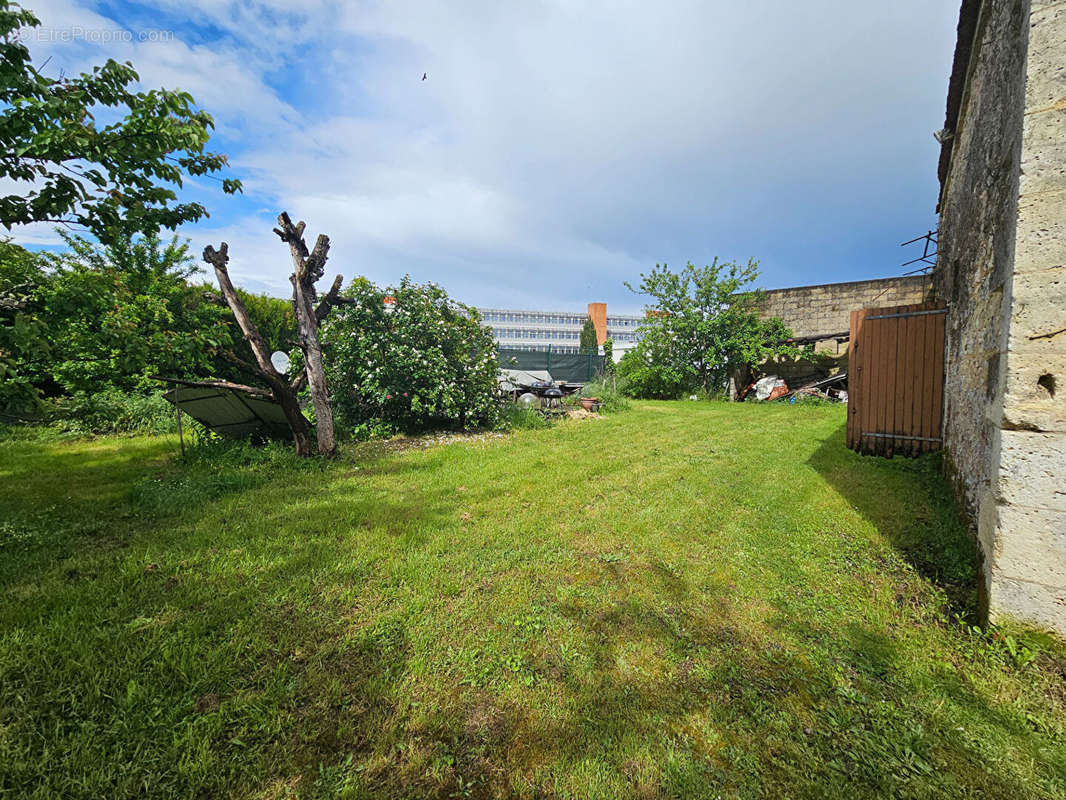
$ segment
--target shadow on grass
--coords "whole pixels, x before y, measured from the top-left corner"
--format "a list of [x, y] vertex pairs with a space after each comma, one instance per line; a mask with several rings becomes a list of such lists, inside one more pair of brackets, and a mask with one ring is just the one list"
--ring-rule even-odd
[[[988, 741], [1010, 739], [1012, 749], [1034, 758], [1052, 746], [1016, 708], [984, 698], [966, 678], [948, 672], [919, 686], [906, 667], [912, 656], [889, 629], [858, 623], [818, 627], [801, 608], [778, 610], [777, 625], [765, 626], [720, 583], [693, 580], [666, 564], [616, 556], [590, 559], [589, 579], [608, 587], [604, 593], [543, 602], [554, 624], [515, 642], [520, 682], [504, 667], [471, 686], [426, 671], [422, 616], [438, 600], [426, 592], [412, 597], [402, 572], [389, 572], [370, 555], [355, 559], [348, 539], [370, 528], [411, 552], [421, 547], [416, 531], [454, 521], [463, 503], [453, 491], [420, 489], [424, 460], [372, 458], [322, 469], [323, 498], [310, 491], [320, 476], [267, 470], [164, 519], [140, 518], [127, 535], [151, 554], [152, 564], [116, 564], [92, 579], [69, 582], [22, 621], [35, 636], [13, 638], [0, 666], [0, 788], [46, 796], [154, 796], [447, 797], [565, 796], [601, 784], [601, 796], [704, 797], [1034, 796], [1034, 788], [1010, 765], [987, 769]], [[892, 491], [891, 473], [876, 464], [854, 464], [835, 433], [810, 462], [840, 481], [853, 472], [850, 502], [903, 548], [921, 532], [899, 525], [907, 504], [875, 497]], [[402, 479], [401, 493], [367, 493], [358, 478], [367, 474]], [[269, 523], [242, 527], [241, 510], [270, 504]], [[993, 732], [979, 739], [958, 730], [962, 715]], [[69, 625], [66, 636], [43, 630], [42, 618]], [[5, 742], [23, 743], [23, 750], [5, 755]], [[478, 587], [462, 587], [463, 597], [472, 600]], [[573, 778], [582, 768], [600, 773]]]
[[[396, 537], [408, 551], [419, 546], [408, 531], [457, 516], [456, 498], [408, 494], [395, 498], [368, 497], [359, 484], [344, 488], [350, 477], [389, 474], [413, 485], [423, 465], [380, 453], [362, 454], [362, 460], [302, 465], [234, 464], [140, 462], [156, 486], [120, 496], [115, 508], [97, 509], [98, 529], [74, 530], [19, 550], [10, 563], [8, 597], [19, 599], [0, 614], [0, 787], [23, 795], [135, 797], [150, 784], [152, 796], [235, 796], [247, 789], [271, 791], [323, 781], [336, 754], [380, 746], [398, 712], [396, 699], [410, 652], [405, 613], [382, 609], [367, 627], [352, 625], [352, 601], [374, 580], [373, 594], [387, 593], [397, 581], [378, 574], [374, 560], [354, 560], [347, 537], [383, 521], [379, 535]], [[104, 486], [129, 484], [130, 470], [85, 476]], [[121, 543], [103, 550], [94, 535], [108, 516], [108, 534]], [[73, 520], [92, 513], [92, 499], [67, 513]], [[57, 460], [73, 473], [86, 468], [66, 453]], [[243, 512], [270, 515], [247, 526]], [[35, 630], [41, 635], [20, 639], [20, 630]], [[316, 503], [316, 487], [329, 499]], [[336, 525], [339, 510], [350, 521]]]
[[[956, 709], [1032, 754], [1049, 745], [1008, 704], [993, 706], [964, 680], [950, 674], [941, 684], [940, 709], [924, 702], [903, 668], [899, 645], [888, 633], [859, 624], [813, 631], [820, 648], [799, 650], [789, 642], [752, 632], [742, 615], [734, 615], [726, 598], [706, 609], [706, 597], [673, 580], [660, 582], [651, 567], [639, 573], [660, 584], [662, 605], [626, 598], [595, 607], [564, 603], [558, 610], [578, 631], [592, 670], [574, 671], [550, 640], [530, 645], [533, 681], [553, 696], [564, 713], [546, 716], [485, 690], [468, 698], [464, 706], [440, 709], [420, 733], [422, 746], [448, 755], [450, 767], [442, 784], [405, 774], [402, 764], [374, 787], [387, 796], [398, 796], [417, 787], [419, 796], [447, 796], [466, 787], [472, 797], [506, 796], [513, 776], [534, 774], [536, 764], [551, 764], [563, 772], [592, 761], [622, 780], [626, 790], [613, 796], [654, 797], [793, 797], [980, 796], [1003, 798], [1033, 796], [1033, 786], [1008, 770], [989, 770], [981, 744], [960, 733], [953, 721]], [[645, 643], [671, 668], [657, 671], [633, 665], [633, 643]], [[403, 739], [411, 734], [399, 725], [392, 735]], [[1054, 779], [1052, 766], [1043, 775]]]
[[944, 591], [949, 603], [948, 613], [976, 621], [979, 556], [975, 541], [961, 521], [950, 487], [940, 472], [940, 454], [931, 454], [915, 459], [862, 456], [846, 448], [846, 426], [842, 426], [821, 443], [808, 462], [847, 502], [872, 524], [922, 576]]

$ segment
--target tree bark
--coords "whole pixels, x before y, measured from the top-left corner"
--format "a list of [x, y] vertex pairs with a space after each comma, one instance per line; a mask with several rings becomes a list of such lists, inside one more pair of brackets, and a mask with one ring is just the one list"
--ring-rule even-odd
[[329, 250], [329, 237], [320, 234], [313, 250], [309, 252], [303, 237], [305, 226], [303, 221], [294, 224], [284, 211], [278, 218], [279, 227], [273, 230], [289, 246], [294, 268], [290, 278], [293, 288], [293, 306], [297, 322], [298, 344], [304, 355], [304, 370], [290, 382], [273, 367], [268, 346], [249, 317], [228, 276], [228, 247], [224, 241], [217, 251], [210, 245], [205, 248], [203, 256], [205, 261], [213, 266], [222, 292], [255, 356], [256, 366], [243, 362], [233, 354], [226, 354], [260, 377], [269, 385], [274, 398], [281, 406], [292, 430], [297, 454], [304, 457], [311, 454], [309, 427], [299, 407], [297, 395], [305, 383], [309, 387], [315, 411], [319, 455], [333, 456], [336, 452], [334, 423], [326, 383], [322, 351], [319, 339], [319, 326], [335, 305], [354, 302], [339, 295], [343, 279], [339, 274], [326, 294], [319, 302], [314, 284], [322, 277]]
[[199, 381], [179, 379], [156, 375], [151, 375], [153, 379], [181, 386], [201, 388], [217, 388], [238, 391], [257, 397], [261, 397], [265, 399], [272, 399], [272, 392], [260, 388], [223, 380], [217, 380]]
[[228, 245], [223, 241], [217, 251], [210, 244], [204, 249], [203, 259], [213, 267], [225, 300], [229, 306], [253, 352], [257, 363], [256, 373], [267, 383], [275, 400], [281, 407], [293, 434], [294, 448], [297, 456], [304, 457], [311, 455], [311, 444], [308, 424], [300, 408], [296, 392], [270, 362], [270, 352], [256, 327], [250, 318], [228, 275]]
[[278, 218], [279, 227], [274, 231], [289, 246], [294, 268], [290, 278], [293, 288], [293, 304], [297, 322], [299, 343], [303, 352], [306, 377], [315, 411], [319, 455], [333, 456], [336, 452], [335, 430], [326, 382], [322, 351], [318, 335], [320, 320], [325, 318], [337, 298], [342, 279], [339, 275], [318, 310], [315, 306], [317, 296], [314, 284], [323, 274], [329, 248], [329, 238], [320, 234], [313, 249], [309, 254], [303, 238], [304, 221], [294, 224], [284, 211]]

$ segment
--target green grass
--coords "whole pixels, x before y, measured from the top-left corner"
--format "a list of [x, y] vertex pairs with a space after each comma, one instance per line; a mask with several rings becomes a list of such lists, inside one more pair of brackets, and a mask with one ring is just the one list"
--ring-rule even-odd
[[576, 797], [1062, 797], [1066, 792], [1066, 648], [1053, 638], [1017, 628], [982, 633], [959, 621], [974, 607], [975, 555], [933, 462], [863, 458], [845, 450], [841, 408], [638, 402], [630, 412], [420, 450], [363, 444], [332, 464], [296, 463], [281, 448], [214, 450], [178, 462], [173, 437], [51, 441], [13, 434], [0, 439], [0, 791], [4, 797]]

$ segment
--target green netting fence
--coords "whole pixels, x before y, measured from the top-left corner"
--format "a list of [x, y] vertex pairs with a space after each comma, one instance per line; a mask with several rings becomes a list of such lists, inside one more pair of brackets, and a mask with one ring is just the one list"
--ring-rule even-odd
[[571, 383], [586, 383], [601, 377], [604, 371], [604, 356], [593, 353], [564, 353], [553, 351], [550, 345], [545, 349], [533, 351], [501, 348], [499, 352], [499, 365], [503, 367], [525, 370], [547, 370], [555, 380]]

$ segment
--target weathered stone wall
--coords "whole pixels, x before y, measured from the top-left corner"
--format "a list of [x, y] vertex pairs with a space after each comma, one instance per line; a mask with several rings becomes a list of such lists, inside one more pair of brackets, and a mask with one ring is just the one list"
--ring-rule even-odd
[[763, 317], [780, 317], [798, 338], [833, 334], [848, 331], [851, 311], [860, 308], [906, 304], [922, 302], [931, 286], [930, 278], [922, 275], [768, 290], [760, 311]]
[[1066, 395], [1060, 390], [1066, 381], [1066, 52], [1066, 3], [1040, 0], [985, 0], [981, 7], [942, 197], [936, 290], [949, 304], [946, 350], [945, 440], [962, 506], [975, 517], [984, 560], [986, 600], [991, 616], [1009, 615], [1066, 632]]
[[991, 542], [990, 608], [993, 614], [1006, 613], [1043, 623], [1066, 633], [1066, 6], [1061, 1], [1033, 0], [1030, 15], [1014, 258], [1003, 393], [1002, 426], [997, 481], [980, 506], [982, 542]]
[[762, 317], [780, 317], [797, 338], [821, 337], [814, 342], [815, 357], [802, 359], [776, 359], [760, 366], [756, 372], [779, 375], [792, 387], [846, 370], [848, 362], [848, 341], [832, 335], [849, 332], [850, 311], [861, 308], [909, 304], [923, 302], [931, 290], [931, 277], [922, 275], [768, 290], [760, 311]]
[[975, 518], [980, 496], [990, 489], [1001, 395], [1007, 328], [1005, 311], [1009, 306], [1024, 96], [1024, 74], [1026, 41], [1025, 10], [1017, 0], [987, 0], [965, 94], [965, 104], [954, 134], [952, 161], [942, 194], [935, 289], [949, 305], [945, 361], [945, 443], [957, 476], [960, 498], [965, 510]]

